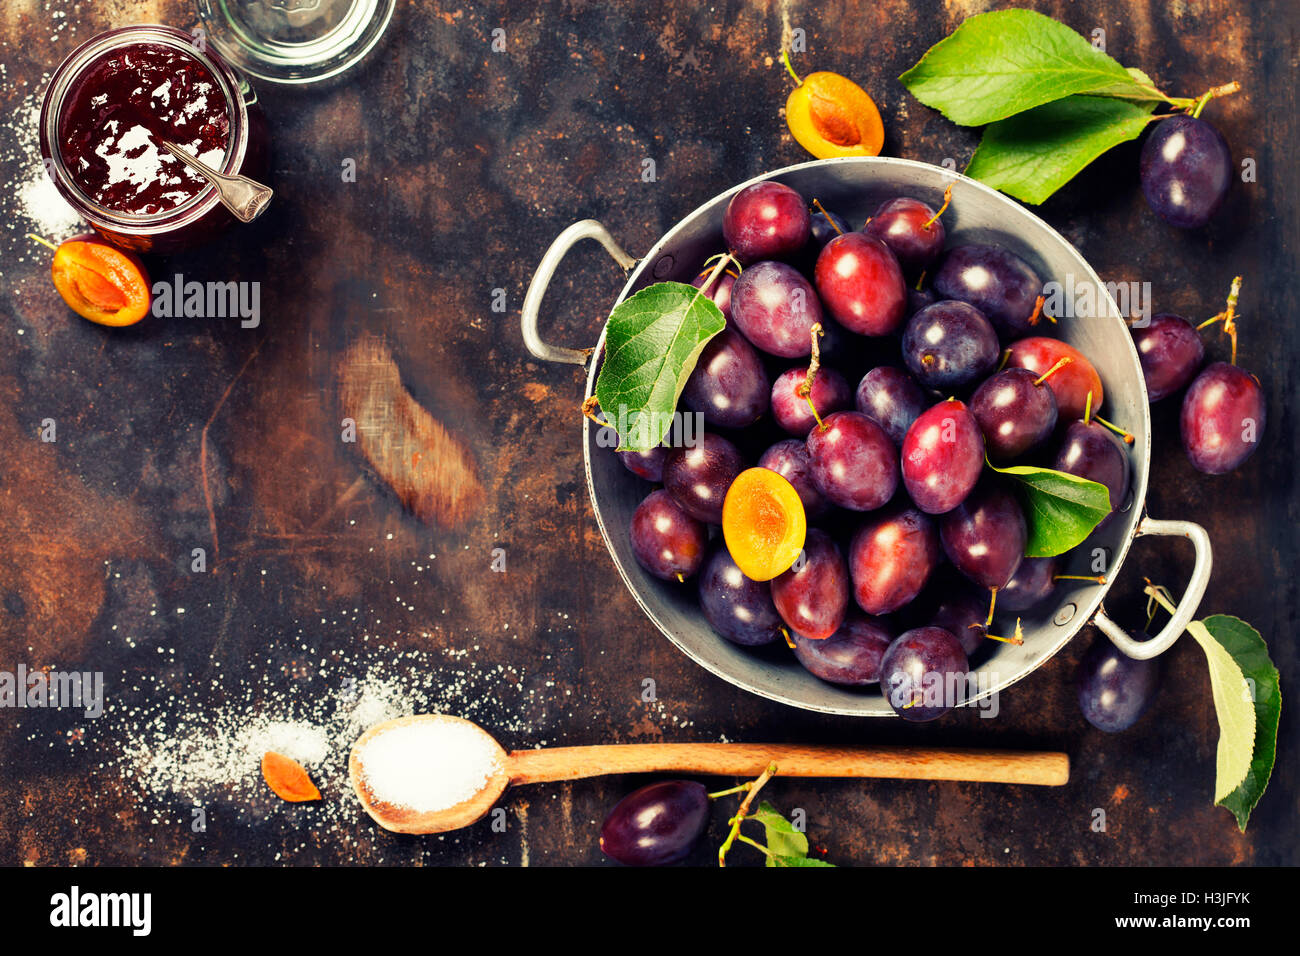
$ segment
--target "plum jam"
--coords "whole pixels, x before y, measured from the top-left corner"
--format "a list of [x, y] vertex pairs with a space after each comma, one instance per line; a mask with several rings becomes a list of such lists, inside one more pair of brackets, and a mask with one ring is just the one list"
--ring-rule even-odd
[[184, 32], [163, 26], [136, 26], [103, 33], [75, 50], [57, 70], [46, 92], [41, 121], [41, 149], [56, 186], [86, 221], [112, 242], [139, 251], [164, 253], [192, 247], [234, 222], [210, 184], [164, 148], [165, 140], [217, 170], [264, 179], [269, 163], [266, 123], [250, 87], [223, 61]]
[[77, 185], [97, 204], [122, 212], [145, 215], [171, 210], [198, 195], [206, 187], [206, 181], [159, 144], [167, 139], [212, 167], [223, 165], [230, 129], [230, 116], [226, 101], [211, 71], [191, 54], [157, 44], [142, 44], [101, 54], [75, 81], [59, 123], [59, 147], [63, 160]]

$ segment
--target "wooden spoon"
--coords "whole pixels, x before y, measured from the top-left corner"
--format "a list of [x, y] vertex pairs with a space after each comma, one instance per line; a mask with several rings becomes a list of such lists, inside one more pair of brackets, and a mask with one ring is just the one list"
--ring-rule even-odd
[[[415, 834], [438, 833], [468, 826], [484, 816], [509, 786], [625, 773], [670, 772], [724, 776], [756, 777], [774, 762], [781, 777], [863, 777], [963, 781], [1060, 786], [1068, 782], [1069, 762], [1066, 753], [981, 750], [952, 750], [912, 747], [845, 747], [728, 743], [640, 744], [563, 747], [506, 752], [487, 732], [471, 721], [448, 715], [416, 715], [383, 722], [368, 729], [355, 743], [349, 757], [349, 778], [365, 810], [381, 826], [393, 832]], [[497, 769], [474, 796], [446, 809], [428, 812], [378, 801], [366, 781], [360, 755], [369, 740], [391, 729], [422, 722], [454, 723], [474, 729], [497, 758]]]

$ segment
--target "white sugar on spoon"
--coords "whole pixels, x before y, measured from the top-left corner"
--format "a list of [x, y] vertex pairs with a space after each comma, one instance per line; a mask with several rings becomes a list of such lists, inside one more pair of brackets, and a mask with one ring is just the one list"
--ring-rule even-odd
[[565, 747], [506, 752], [487, 732], [470, 721], [448, 715], [417, 715], [384, 722], [369, 729], [354, 743], [349, 760], [349, 779], [368, 814], [384, 828], [401, 833], [439, 833], [467, 826], [484, 817], [509, 786], [616, 774], [667, 771], [753, 778], [774, 762], [783, 777], [870, 777], [971, 781], [1058, 786], [1068, 782], [1068, 757], [1065, 753], [957, 750], [911, 747], [825, 747], [790, 744], [636, 744]]
[[371, 729], [354, 745], [349, 768], [353, 783], [369, 809], [371, 805], [382, 807], [386, 817], [402, 822], [443, 813], [476, 797], [503, 768], [505, 752], [493, 739], [473, 723], [446, 715], [425, 715], [386, 722]]

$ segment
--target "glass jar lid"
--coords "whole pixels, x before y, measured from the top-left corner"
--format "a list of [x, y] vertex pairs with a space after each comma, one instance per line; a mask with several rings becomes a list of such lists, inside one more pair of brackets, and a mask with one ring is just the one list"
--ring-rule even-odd
[[361, 61], [378, 44], [392, 17], [396, 0], [197, 0], [198, 12], [209, 40], [226, 59], [254, 77], [277, 83], [310, 84], [338, 76]]

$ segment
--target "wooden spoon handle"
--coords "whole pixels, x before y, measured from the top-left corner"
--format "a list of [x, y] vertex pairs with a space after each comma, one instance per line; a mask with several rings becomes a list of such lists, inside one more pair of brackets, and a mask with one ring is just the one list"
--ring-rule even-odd
[[1067, 754], [1058, 752], [975, 750], [949, 750], [913, 747], [877, 747], [853, 748], [768, 744], [707, 743], [703, 744], [642, 744], [571, 747], [516, 751], [509, 753], [507, 770], [513, 784], [569, 780], [609, 774], [669, 771], [724, 776], [755, 777], [775, 762], [780, 776], [811, 777], [867, 777], [984, 782], [1060, 786], [1068, 782], [1069, 762]]

